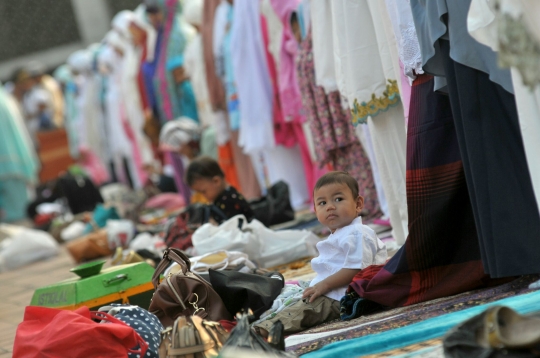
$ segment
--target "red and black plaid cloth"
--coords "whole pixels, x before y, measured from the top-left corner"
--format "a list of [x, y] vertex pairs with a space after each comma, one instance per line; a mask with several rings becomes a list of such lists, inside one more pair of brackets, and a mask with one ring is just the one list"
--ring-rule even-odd
[[451, 295], [486, 286], [501, 283], [501, 280], [493, 280], [484, 273], [474, 219], [448, 96], [433, 92], [433, 77], [423, 74], [415, 80], [412, 89], [407, 138], [407, 197], [409, 221], [409, 236], [402, 248], [384, 265], [371, 266], [357, 274], [349, 288], [356, 291], [360, 297], [391, 307], [403, 306]]

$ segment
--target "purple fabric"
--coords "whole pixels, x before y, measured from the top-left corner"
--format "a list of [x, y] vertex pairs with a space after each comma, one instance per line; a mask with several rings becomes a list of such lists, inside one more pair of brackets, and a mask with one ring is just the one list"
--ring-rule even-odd
[[155, 47], [155, 53], [154, 58], [152, 62], [146, 62], [142, 65], [142, 69], [144, 81], [144, 85], [146, 89], [149, 107], [157, 114], [158, 114], [156, 110], [157, 106], [156, 95], [153, 80], [155, 76], [159, 57], [160, 57], [162, 38], [163, 40], [163, 30], [161, 27], [157, 32], [157, 37]]
[[183, 179], [184, 179], [185, 175], [185, 170], [181, 156], [179, 154], [171, 152], [167, 152], [169, 157], [170, 162], [174, 169], [175, 178], [174, 178], [178, 193], [184, 197], [186, 203], [190, 203], [191, 195], [191, 191], [190, 189]]

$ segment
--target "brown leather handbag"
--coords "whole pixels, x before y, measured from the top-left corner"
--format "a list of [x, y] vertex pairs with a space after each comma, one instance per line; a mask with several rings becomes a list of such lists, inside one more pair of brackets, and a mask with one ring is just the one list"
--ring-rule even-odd
[[190, 318], [181, 316], [174, 322], [172, 327], [167, 328], [161, 332], [161, 343], [159, 349], [159, 358], [208, 358], [217, 357], [223, 345], [227, 340], [229, 335], [218, 322], [213, 322], [202, 320], [199, 316], [194, 316]]
[[[165, 252], [162, 260], [156, 269], [152, 279], [155, 290], [153, 297], [150, 304], [149, 311], [157, 316], [163, 325], [166, 327], [172, 326], [175, 320], [180, 316], [189, 316], [196, 315], [204, 319], [212, 321], [229, 320], [233, 320], [220, 297], [209, 283], [196, 274], [190, 271], [191, 265], [189, 258], [181, 251], [173, 248], [168, 248]], [[181, 270], [174, 274], [170, 274], [159, 284], [160, 276], [173, 261], [179, 264]]]

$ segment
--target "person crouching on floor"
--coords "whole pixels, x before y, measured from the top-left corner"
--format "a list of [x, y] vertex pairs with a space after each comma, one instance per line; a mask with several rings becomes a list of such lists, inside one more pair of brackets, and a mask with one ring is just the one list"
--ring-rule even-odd
[[[254, 218], [254, 213], [245, 198], [233, 187], [226, 182], [224, 174], [217, 161], [209, 157], [201, 156], [192, 161], [187, 169], [186, 178], [187, 182], [191, 189], [203, 195], [207, 200], [218, 208], [224, 215], [222, 216], [228, 219], [241, 214], [245, 216], [249, 222]], [[213, 215], [214, 220], [219, 224], [225, 220]]]
[[378, 238], [373, 230], [367, 226], [362, 224], [362, 220], [359, 215], [363, 208], [363, 197], [359, 195], [359, 187], [355, 179], [346, 172], [335, 171], [326, 174], [317, 181], [313, 194], [316, 215], [318, 220], [331, 230], [331, 235], [316, 245], [320, 255], [311, 261], [312, 268], [317, 274], [308, 287], [303, 291], [303, 299], [280, 311], [273, 318], [255, 324], [255, 328], [262, 336], [266, 336], [273, 324], [279, 320], [284, 324], [284, 334], [292, 334], [340, 317], [340, 300], [346, 293], [347, 287], [358, 272], [371, 265], [385, 263], [387, 258], [387, 252], [385, 244]]

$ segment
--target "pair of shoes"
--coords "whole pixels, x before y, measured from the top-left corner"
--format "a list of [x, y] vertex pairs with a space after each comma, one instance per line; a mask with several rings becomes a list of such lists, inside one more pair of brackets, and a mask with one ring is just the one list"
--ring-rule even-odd
[[484, 322], [483, 329], [478, 336], [478, 341], [482, 346], [487, 347], [487, 346], [498, 349], [507, 348], [513, 349], [532, 348], [540, 345], [540, 317], [524, 316], [507, 307], [501, 306], [496, 306], [487, 310], [484, 317]]
[[340, 300], [340, 317], [343, 321], [352, 319], [368, 314], [378, 311], [384, 308], [384, 306], [372, 301], [359, 297], [356, 292], [349, 293]]
[[492, 306], [480, 314], [471, 318], [451, 329], [443, 339], [443, 345], [445, 356], [450, 358], [475, 357], [487, 357], [492, 358], [515, 357], [526, 358], [540, 355], [540, 314], [524, 316], [507, 307], [499, 306]]

